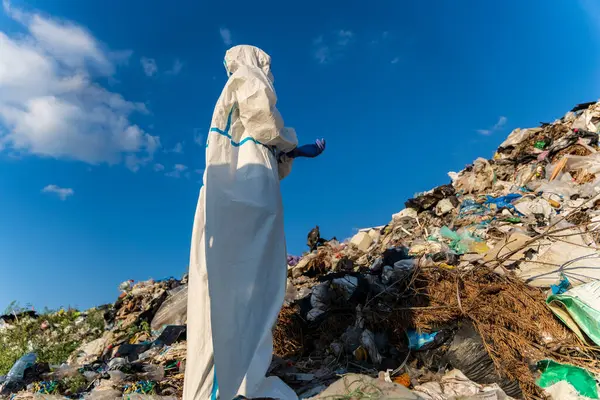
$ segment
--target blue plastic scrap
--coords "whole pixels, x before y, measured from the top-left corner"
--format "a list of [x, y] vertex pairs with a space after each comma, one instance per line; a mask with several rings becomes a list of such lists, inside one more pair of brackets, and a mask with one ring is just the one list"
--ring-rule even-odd
[[486, 213], [486, 208], [480, 204], [471, 199], [465, 199], [461, 204], [459, 212], [459, 217], [461, 218], [467, 215], [480, 215]]
[[565, 292], [570, 288], [571, 285], [568, 279], [565, 275], [561, 275], [561, 279], [559, 283], [555, 285], [551, 285], [551, 290], [553, 295], [566, 293]]
[[487, 196], [487, 199], [485, 203], [487, 205], [495, 204], [499, 210], [500, 209], [505, 208], [510, 209], [521, 215], [516, 209], [512, 203], [516, 200], [522, 197], [522, 194], [512, 193], [505, 196], [500, 196], [502, 197], [495, 198], [491, 196]]
[[434, 341], [436, 336], [437, 336], [438, 332], [428, 333], [423, 333], [425, 332], [419, 333], [414, 330], [408, 330], [407, 335], [409, 342], [409, 350], [418, 350], [424, 346]]

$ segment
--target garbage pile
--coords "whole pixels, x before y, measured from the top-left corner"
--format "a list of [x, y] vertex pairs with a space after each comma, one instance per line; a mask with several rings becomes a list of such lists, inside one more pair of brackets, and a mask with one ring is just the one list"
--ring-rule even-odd
[[[306, 254], [288, 257], [288, 280], [285, 303], [274, 331], [274, 357], [268, 374], [279, 376], [297, 392], [300, 398], [385, 398], [425, 400], [491, 399], [599, 399], [597, 380], [600, 369], [600, 158], [597, 133], [600, 125], [600, 103], [580, 104], [560, 119], [536, 128], [513, 130], [490, 160], [479, 158], [462, 171], [449, 173], [450, 183], [411, 197], [387, 225], [361, 230], [347, 242], [323, 238], [318, 226], [308, 234]], [[39, 314], [29, 311], [0, 316], [0, 375], [0, 398], [167, 399], [181, 398], [186, 354], [187, 278], [140, 282], [126, 281], [119, 287], [122, 292], [115, 303], [83, 312], [68, 310]]]
[[180, 280], [172, 278], [159, 281], [150, 280], [136, 283], [128, 281], [120, 285], [121, 294], [115, 303], [80, 312], [72, 309], [40, 314], [30, 312], [0, 317], [4, 323], [0, 327], [0, 357], [5, 361], [7, 352], [21, 353], [5, 376], [0, 376], [0, 398], [20, 399], [39, 398], [79, 398], [97, 400], [121, 398], [140, 399], [178, 399], [182, 396], [186, 353], [187, 278]]
[[289, 257], [286, 303], [281, 312], [274, 336], [276, 360], [271, 370], [294, 388], [303, 397], [327, 397], [324, 389], [346, 374], [361, 383], [328, 394], [349, 398], [369, 394], [356, 387], [375, 388], [382, 397], [383, 384], [395, 383], [410, 389], [394, 398], [455, 399], [553, 398], [558, 399], [600, 398], [596, 381], [600, 368], [600, 199], [600, 156], [597, 133], [600, 125], [600, 103], [580, 104], [560, 119], [536, 128], [514, 130], [498, 149], [491, 161], [480, 158], [460, 172], [449, 172], [450, 183], [410, 198], [388, 225], [359, 231], [350, 241], [322, 240], [319, 229], [309, 234], [309, 251], [301, 257]]

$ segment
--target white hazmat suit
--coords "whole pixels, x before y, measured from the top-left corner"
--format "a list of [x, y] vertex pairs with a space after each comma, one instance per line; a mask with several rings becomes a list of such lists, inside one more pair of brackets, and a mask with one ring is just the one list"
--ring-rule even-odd
[[284, 128], [282, 119], [275, 106], [277, 99], [274, 89], [269, 56], [260, 49], [250, 46], [236, 46], [226, 52], [225, 63], [229, 78], [216, 104], [206, 147], [206, 166], [196, 212], [192, 237], [189, 278], [187, 354], [184, 391], [184, 400], [216, 399], [229, 400], [237, 396], [297, 399], [293, 390], [276, 377], [264, 378], [272, 357], [272, 330], [284, 299], [287, 274], [282, 202], [279, 181], [290, 172], [292, 159], [280, 155], [294, 149], [298, 145], [294, 130]]

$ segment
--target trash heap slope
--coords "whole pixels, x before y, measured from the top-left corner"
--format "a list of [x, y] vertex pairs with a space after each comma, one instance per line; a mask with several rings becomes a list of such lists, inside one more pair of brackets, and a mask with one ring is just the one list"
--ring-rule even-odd
[[[312, 253], [290, 258], [287, 304], [282, 310], [275, 334], [275, 354], [285, 359], [293, 359], [296, 371], [315, 373], [321, 383], [343, 372], [365, 373], [375, 376], [382, 371], [391, 371], [390, 380], [406, 376], [417, 394], [425, 382], [442, 382], [446, 371], [456, 368], [479, 385], [498, 383], [505, 393], [516, 398], [541, 398], [545, 395], [543, 378], [550, 360], [563, 368], [580, 367], [589, 375], [599, 372], [600, 318], [600, 255], [598, 251], [600, 218], [600, 155], [598, 151], [599, 103], [580, 104], [562, 118], [535, 128], [513, 130], [490, 160], [479, 158], [461, 172], [449, 172], [450, 183], [411, 197], [386, 226], [362, 230], [348, 242], [326, 241]], [[289, 367], [282, 365], [280, 375], [285, 378]], [[296, 381], [297, 388], [307, 384]]]
[[[490, 160], [479, 158], [461, 172], [449, 172], [449, 183], [410, 198], [387, 225], [364, 229], [345, 242], [324, 239], [318, 227], [308, 233], [306, 254], [288, 257], [288, 279], [285, 303], [274, 331], [274, 358], [268, 374], [279, 376], [303, 398], [387, 398], [424, 400], [539, 398], [569, 399], [600, 398], [596, 378], [600, 370], [600, 201], [599, 102], [580, 104], [562, 118], [535, 128], [513, 130]], [[186, 351], [187, 278], [123, 283], [116, 303], [81, 312], [69, 310], [37, 315], [29, 311], [0, 317], [0, 354], [9, 355], [0, 361], [0, 396], [22, 399], [47, 396], [94, 399], [135, 398], [181, 398]]]

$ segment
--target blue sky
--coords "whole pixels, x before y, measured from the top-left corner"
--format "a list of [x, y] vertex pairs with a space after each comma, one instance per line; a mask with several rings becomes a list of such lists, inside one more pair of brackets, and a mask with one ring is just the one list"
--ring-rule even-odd
[[271, 54], [280, 110], [288, 126], [295, 127], [303, 144], [323, 136], [328, 142], [327, 151], [317, 160], [297, 160], [293, 174], [282, 183], [289, 252], [304, 252], [307, 232], [318, 223], [324, 236], [349, 237], [357, 228], [385, 224], [411, 194], [448, 182], [447, 171], [459, 170], [479, 156], [489, 157], [512, 128], [536, 125], [560, 117], [576, 103], [600, 98], [600, 7], [592, 0], [527, 1], [483, 2], [478, 0], [419, 2], [397, 1], [328, 1], [198, 2], [67, 0], [11, 1], [0, 12], [0, 312], [11, 300], [42, 306], [74, 305], [84, 307], [114, 301], [120, 281], [180, 276], [187, 268], [192, 223], [204, 161], [204, 143], [214, 105], [227, 78], [221, 61], [229, 45], [254, 44]]

